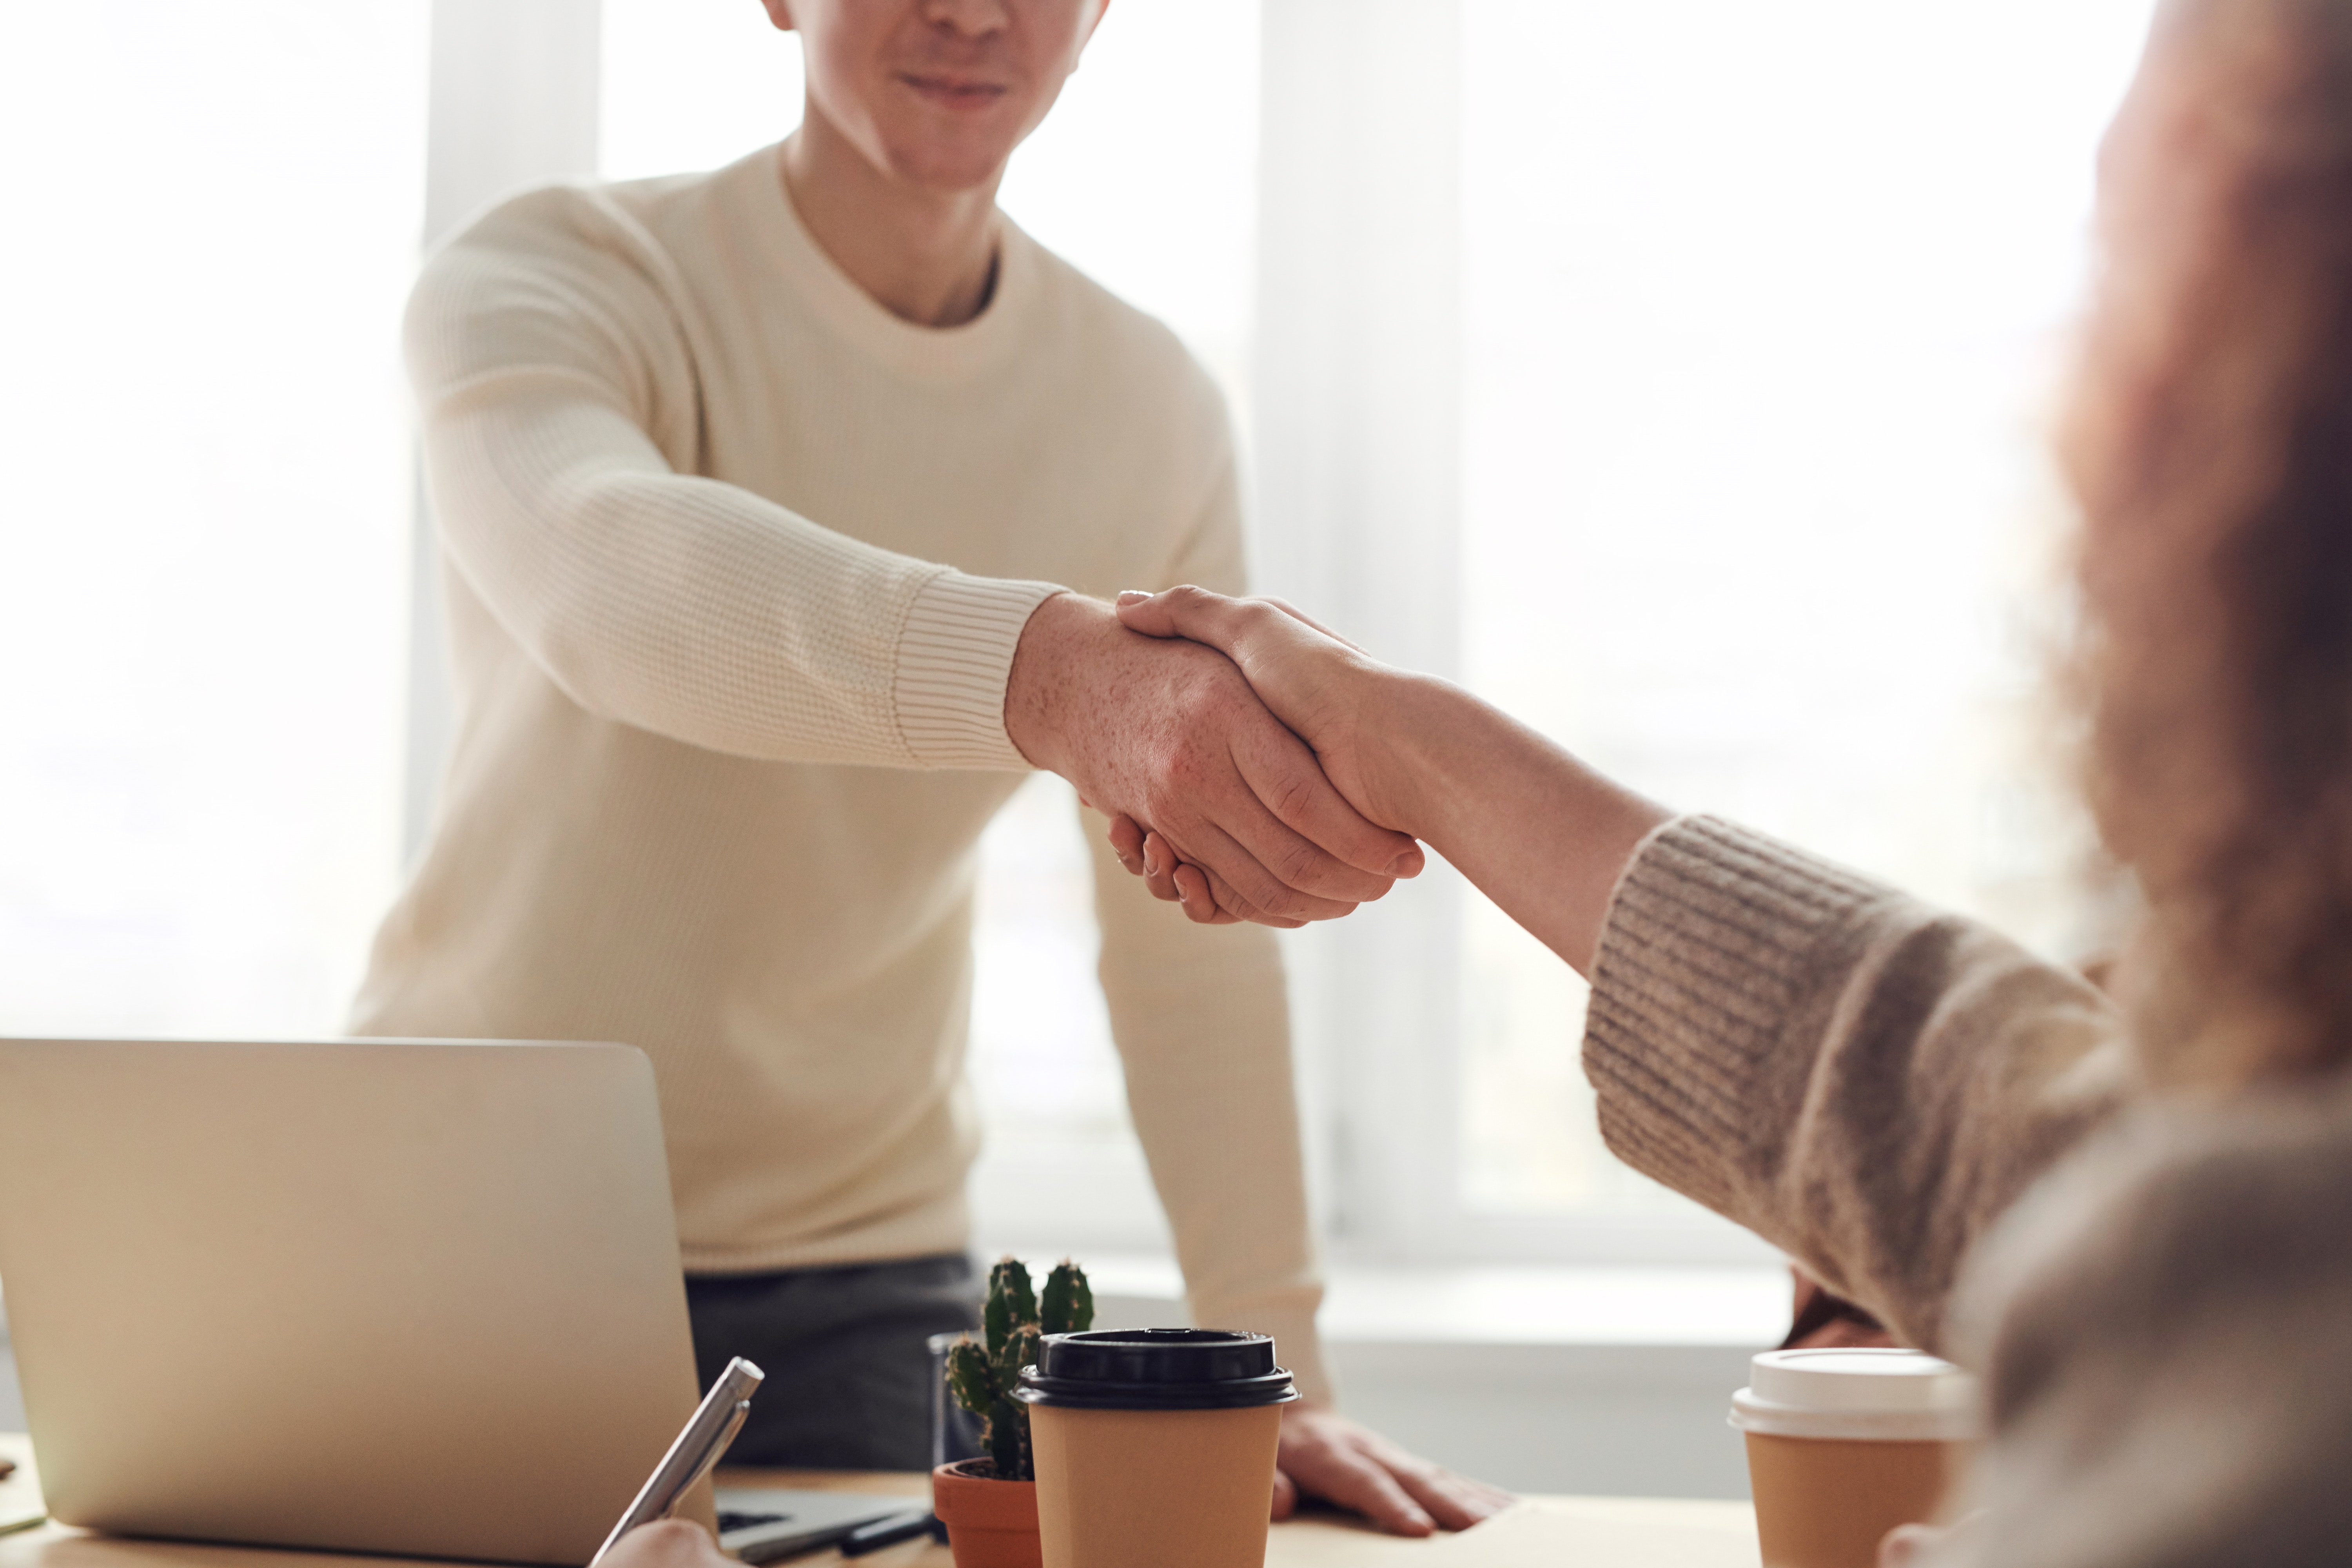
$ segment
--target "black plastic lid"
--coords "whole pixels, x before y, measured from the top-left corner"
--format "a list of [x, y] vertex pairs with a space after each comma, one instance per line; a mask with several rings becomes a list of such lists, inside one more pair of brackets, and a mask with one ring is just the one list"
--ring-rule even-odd
[[1013, 1397], [1031, 1405], [1142, 1410], [1238, 1408], [1285, 1404], [1299, 1397], [1290, 1374], [1275, 1363], [1275, 1342], [1266, 1335], [1187, 1329], [1156, 1329], [1138, 1331], [1103, 1331], [1046, 1336], [1042, 1342], [1038, 1364], [1024, 1369]]

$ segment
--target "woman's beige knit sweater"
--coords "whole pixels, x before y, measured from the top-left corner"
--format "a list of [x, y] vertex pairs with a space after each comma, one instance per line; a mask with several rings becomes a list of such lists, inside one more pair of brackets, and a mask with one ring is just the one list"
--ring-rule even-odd
[[2340, 1083], [2195, 1106], [2143, 1093], [2119, 1013], [2097, 991], [1987, 931], [1754, 834], [1698, 816], [1669, 824], [1645, 844], [1620, 883], [1602, 937], [1584, 1051], [1610, 1145], [1635, 1166], [1769, 1237], [1915, 1342], [1986, 1375], [1992, 1438], [1973, 1484], [1983, 1515], [1938, 1561], [1995, 1568], [2198, 1568], [2352, 1563], [2352, 1094]]

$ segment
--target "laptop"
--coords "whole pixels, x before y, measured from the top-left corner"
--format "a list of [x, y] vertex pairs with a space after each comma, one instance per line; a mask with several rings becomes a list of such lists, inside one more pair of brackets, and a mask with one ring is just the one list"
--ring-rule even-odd
[[[493, 1562], [578, 1564], [589, 1560], [698, 1400], [662, 1132], [650, 1064], [635, 1048], [608, 1044], [348, 1040], [293, 1043], [0, 1039], [0, 1268], [28, 1422], [50, 1516], [68, 1524], [124, 1534]], [[768, 1493], [730, 1497], [727, 1544], [758, 1559], [829, 1540], [908, 1506], [905, 1500]], [[714, 1522], [704, 1489], [679, 1512]]]

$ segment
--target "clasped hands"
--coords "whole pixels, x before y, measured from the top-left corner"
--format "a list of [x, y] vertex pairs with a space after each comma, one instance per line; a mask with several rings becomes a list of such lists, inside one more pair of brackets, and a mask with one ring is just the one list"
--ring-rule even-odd
[[1401, 813], [1404, 806], [1365, 763], [1358, 739], [1366, 721], [1363, 679], [1383, 667], [1276, 600], [1236, 600], [1186, 586], [1154, 595], [1124, 594], [1116, 607], [1067, 594], [1045, 601], [1024, 627], [1007, 687], [1007, 733], [1031, 763], [1068, 778], [1086, 803], [1112, 818], [1111, 846], [1129, 870], [1201, 924], [1246, 921], [1285, 928], [1344, 915], [1422, 870], [1426, 859]]

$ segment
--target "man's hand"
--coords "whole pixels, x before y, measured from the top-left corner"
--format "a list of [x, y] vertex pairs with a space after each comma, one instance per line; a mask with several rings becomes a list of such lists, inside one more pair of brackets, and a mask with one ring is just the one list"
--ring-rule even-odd
[[740, 1568], [733, 1560], [722, 1553], [711, 1534], [697, 1524], [672, 1519], [642, 1525], [624, 1535], [604, 1560], [605, 1568]]
[[1417, 1537], [1469, 1528], [1507, 1507], [1513, 1500], [1506, 1491], [1458, 1476], [1412, 1456], [1371, 1431], [1328, 1409], [1301, 1403], [1286, 1406], [1279, 1448], [1272, 1514], [1276, 1521], [1291, 1517], [1302, 1496], [1317, 1498], [1361, 1513], [1391, 1533]]
[[1023, 631], [1008, 682], [1004, 716], [1009, 735], [1029, 762], [1068, 778], [1089, 805], [1149, 826], [1194, 873], [1185, 891], [1188, 912], [1199, 921], [1237, 917], [1284, 927], [1344, 915], [1423, 868], [1423, 854], [1410, 837], [1372, 826], [1341, 797], [1308, 748], [1269, 711], [1231, 660], [1199, 643], [1150, 638], [1123, 627], [1109, 605], [1064, 594], [1041, 604]]
[[[1119, 596], [1118, 616], [1127, 626], [1154, 637], [1182, 637], [1216, 648], [1234, 661], [1271, 711], [1313, 749], [1326, 775], [1352, 807], [1377, 823], [1403, 827], [1404, 803], [1383, 797], [1396, 795], [1360, 742], [1369, 691], [1380, 678], [1397, 674], [1280, 599], [1235, 600], [1187, 585], [1152, 595], [1129, 592]], [[1211, 880], [1152, 824], [1115, 815], [1109, 842], [1129, 871], [1141, 876], [1154, 898], [1182, 902], [1189, 912], [1214, 902]]]

